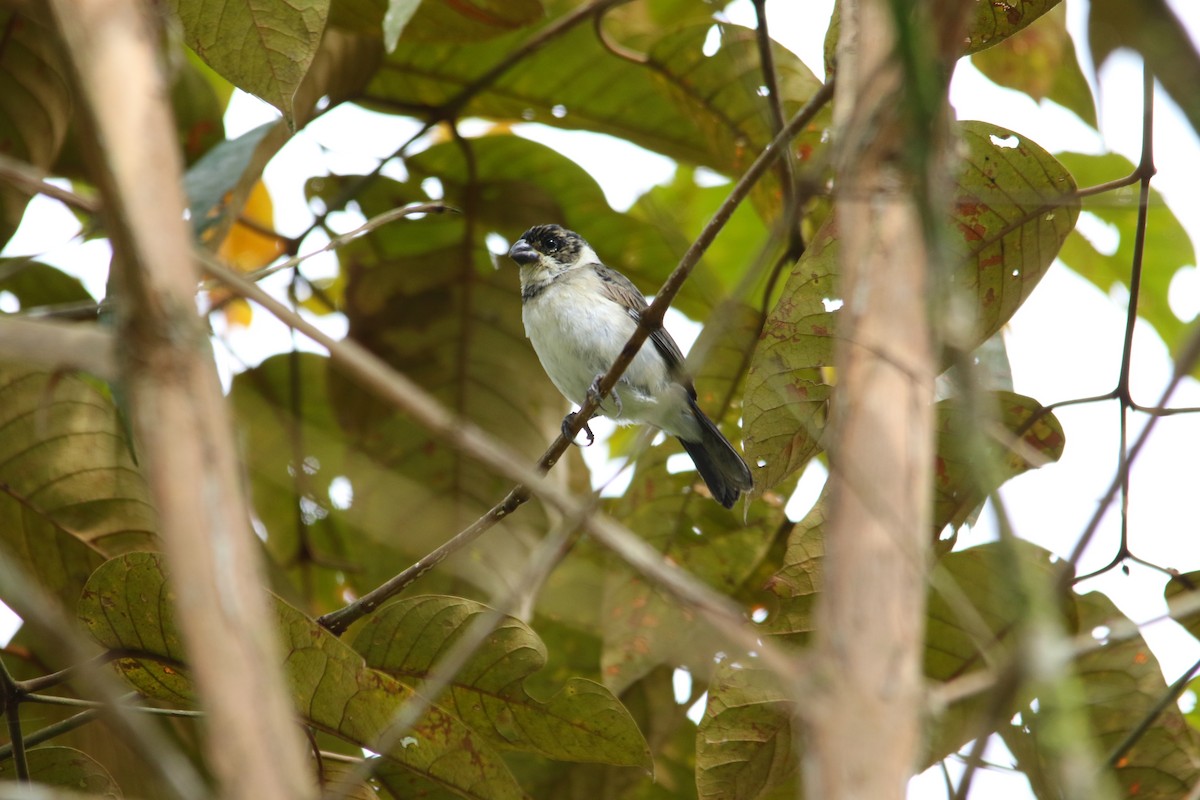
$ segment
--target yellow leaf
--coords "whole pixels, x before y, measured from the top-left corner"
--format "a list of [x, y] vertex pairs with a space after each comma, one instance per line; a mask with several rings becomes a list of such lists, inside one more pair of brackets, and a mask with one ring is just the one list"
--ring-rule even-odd
[[243, 271], [252, 271], [267, 265], [284, 252], [284, 242], [280, 236], [264, 234], [263, 230], [273, 230], [273, 205], [265, 186], [260, 179], [253, 188], [238, 220], [233, 225], [218, 252], [223, 261]]

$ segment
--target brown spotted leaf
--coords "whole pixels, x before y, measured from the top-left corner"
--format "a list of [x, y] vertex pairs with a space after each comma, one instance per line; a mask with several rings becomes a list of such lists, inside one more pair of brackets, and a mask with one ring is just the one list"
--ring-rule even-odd
[[[963, 145], [948, 242], [958, 263], [950, 274], [951, 289], [975, 311], [970, 346], [979, 346], [1003, 326], [1039, 282], [1073, 227], [1080, 209], [1071, 175], [1051, 156], [1031, 141], [1004, 128], [981, 122], [962, 122], [957, 129]], [[803, 466], [819, 448], [830, 389], [822, 369], [832, 364], [837, 314], [826, 310], [837, 299], [837, 232], [827, 224], [793, 268], [781, 296], [767, 320], [747, 378], [744, 402], [747, 452], [759, 491], [771, 488]]]
[[[388, 675], [368, 668], [356, 652], [296, 609], [276, 598], [275, 605], [285, 654], [284, 675], [297, 712], [312, 726], [381, 755], [431, 784], [477, 800], [515, 800], [524, 796], [502, 759], [488, 743], [452, 715], [435, 705], [398, 741], [388, 731], [400, 707], [416, 697], [413, 689]], [[80, 609], [80, 618], [103, 647], [125, 651], [126, 656], [114, 663], [120, 673], [142, 693], [169, 702], [188, 703], [193, 691], [183, 663], [185, 656], [174, 620], [174, 599], [158, 554], [133, 553], [105, 562], [89, 580]]]

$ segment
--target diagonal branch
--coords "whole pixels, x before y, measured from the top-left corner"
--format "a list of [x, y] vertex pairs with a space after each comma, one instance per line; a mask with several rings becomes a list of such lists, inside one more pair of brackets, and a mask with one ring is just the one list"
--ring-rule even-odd
[[[791, 139], [808, 123], [832, 96], [833, 86], [831, 82], [825, 85], [795, 116], [743, 175], [655, 296], [655, 300], [643, 315], [638, 328], [601, 382], [601, 397], [608, 394], [651, 332], [661, 326], [663, 314], [692, 270], [753, 186], [771, 164], [786, 148]], [[489, 511], [445, 543], [396, 576], [342, 609], [326, 615], [319, 621], [334, 633], [338, 633], [394, 596], [449, 557], [468, 545], [530, 498], [530, 491], [520, 484]], [[554, 466], [578, 433], [595, 412], [597, 405], [590, 398], [575, 416], [570, 428], [571, 439], [560, 435], [539, 459], [535, 468], [543, 474]]]

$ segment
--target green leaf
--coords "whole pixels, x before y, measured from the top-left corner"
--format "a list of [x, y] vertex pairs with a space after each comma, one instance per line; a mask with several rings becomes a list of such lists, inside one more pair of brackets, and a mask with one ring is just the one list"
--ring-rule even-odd
[[[784, 518], [782, 497], [753, 502], [744, 512], [727, 510], [712, 500], [693, 468], [674, 472], [668, 469], [668, 459], [682, 450], [675, 441], [647, 450], [638, 460], [635, 476], [624, 496], [614, 504], [613, 514], [674, 563], [722, 593], [733, 594], [753, 572], [768, 551]], [[619, 693], [661, 663], [686, 664], [694, 675], [703, 678], [712, 670], [712, 654], [721, 644], [710, 636], [704, 626], [696, 625], [693, 614], [628, 568], [610, 568], [600, 609], [605, 643], [600, 663], [605, 684]]]
[[[53, 31], [15, 11], [0, 11], [0, 121], [0, 152], [46, 171], [54, 162], [65, 139], [72, 112], [72, 105], [67, 66], [58, 40]], [[0, 248], [8, 241], [20, 223], [31, 195], [6, 183], [0, 187]]]
[[[945, 682], [1001, 664], [1014, 653], [1017, 629], [1028, 617], [1025, 594], [1019, 582], [1019, 574], [1033, 575], [1048, 585], [1059, 577], [1063, 567], [1050, 552], [1018, 539], [1009, 543], [993, 542], [950, 553], [936, 562], [931, 575], [931, 590], [927, 604], [924, 674], [933, 681]], [[988, 690], [952, 704], [931, 720], [923, 763], [929, 765], [959, 750], [966, 743], [987, 732], [985, 724], [1009, 719], [1032, 699], [1028, 690], [1019, 689], [998, 712], [996, 689]], [[1068, 626], [1073, 630], [1077, 621], [1070, 617]]]
[[[506, 800], [524, 797], [501, 758], [477, 735], [438, 706], [432, 706], [402, 740], [384, 748], [382, 740], [401, 706], [416, 696], [413, 689], [380, 672], [367, 668], [357, 653], [294, 608], [276, 598], [275, 605], [286, 657], [283, 667], [290, 694], [300, 715], [315, 727], [377, 752], [427, 781], [466, 797], [481, 800]], [[174, 601], [159, 555], [133, 552], [107, 562], [93, 573], [79, 611], [82, 620], [102, 646], [129, 652], [114, 665], [140, 692], [172, 702], [187, 702], [191, 694], [190, 682], [180, 664], [183, 652], [174, 621]]]
[[326, 31], [319, 48], [295, 96], [294, 107], [297, 128], [303, 127], [318, 114], [343, 102], [357, 98], [381, 66], [384, 56], [384, 50], [378, 37], [331, 28]]
[[[157, 524], [148, 489], [131, 456], [113, 404], [82, 379], [72, 375], [55, 375], [10, 364], [0, 364], [0, 509], [0, 536], [7, 558], [13, 558], [63, 601], [67, 608], [74, 608], [86, 579], [106, 555], [153, 545]], [[22, 598], [6, 597], [5, 601], [21, 610]]]
[[1035, 24], [995, 46], [973, 55], [972, 62], [982, 73], [998, 85], [1024, 92], [1035, 100], [1049, 99], [1072, 111], [1093, 128], [1098, 127], [1094, 97], [1079, 65], [1073, 41], [1066, 29], [1065, 6], [1060, 3], [1048, 12]]
[[[30, 781], [41, 786], [75, 790], [83, 794], [70, 796], [101, 798], [108, 800], [120, 800], [124, 795], [104, 766], [85, 753], [69, 747], [54, 746], [30, 748], [26, 753]], [[14, 766], [11, 760], [0, 761], [0, 781], [16, 779]], [[0, 797], [8, 796], [5, 790], [0, 783]], [[50, 797], [58, 797], [57, 793]]]
[[[527, 677], [545, 667], [547, 650], [533, 630], [515, 618], [506, 616], [453, 680], [439, 704], [495, 746], [531, 752], [553, 759], [651, 767], [648, 747], [632, 718], [616, 697], [599, 684], [580, 678], [572, 678], [546, 702], [530, 696], [523, 687]], [[457, 597], [423, 596], [403, 599], [370, 618], [352, 643], [369, 665], [417, 688], [437, 669], [436, 664], [489, 608], [479, 603]]]
[[[1177, 355], [1187, 336], [1187, 325], [1174, 314], [1169, 305], [1169, 290], [1172, 279], [1179, 270], [1196, 264], [1196, 253], [1190, 237], [1158, 192], [1150, 189], [1147, 223], [1138, 305], [1139, 316], [1153, 327], [1173, 355]], [[1118, 237], [1117, 249], [1110, 255], [1101, 254], [1081, 232], [1075, 231], [1067, 239], [1060, 253], [1061, 261], [1108, 294], [1117, 285], [1130, 289], [1131, 272], [1136, 250], [1138, 189], [1136, 185], [1084, 198], [1083, 209], [1114, 229]], [[1097, 185], [1130, 175], [1135, 166], [1120, 154], [1089, 155], [1074, 153], [1059, 153], [1056, 157], [1067, 167], [1081, 186]]]
[[293, 98], [319, 46], [329, 8], [329, 0], [218, 0], [214, 3], [203, 0], [170, 0], [169, 7], [182, 21], [185, 41], [212, 68], [236, 86], [278, 108], [292, 126]]
[[[1094, 592], [1076, 598], [1080, 631], [1092, 631], [1103, 645], [1075, 659], [1075, 672], [1086, 694], [1086, 707], [1100, 755], [1108, 755], [1148, 718], [1168, 690], [1159, 665], [1142, 636], [1105, 643], [1106, 629], [1115, 622], [1129, 623], [1107, 597]], [[1111, 767], [1124, 796], [1165, 800], [1184, 796], [1200, 776], [1200, 734], [1187, 725], [1177, 705], [1168, 702], [1132, 747]], [[1056, 793], [1054, 770], [1044, 763], [1038, 741], [1047, 726], [1041, 711], [1022, 710], [1022, 725], [1001, 727], [1004, 739], [1035, 786]]]
[[795, 727], [797, 716], [795, 705], [777, 686], [771, 673], [753, 663], [733, 662], [727, 659], [720, 664], [709, 692], [708, 703], [696, 734], [696, 778], [699, 797], [706, 800], [752, 800], [785, 783], [796, 774], [800, 749], [798, 732]]
[[46, 264], [21, 258], [11, 259], [0, 258], [0, 292], [11, 292], [18, 301], [22, 309], [70, 303], [96, 302], [78, 278]]
[[387, 10], [383, 20], [383, 34], [385, 49], [390, 53], [394, 50], [405, 28], [420, 5], [422, 0], [389, 0]]
[[[530, 54], [466, 101], [462, 115], [542, 122], [552, 126], [609, 133], [668, 156], [731, 174], [741, 173], [773, 135], [768, 103], [756, 91], [762, 80], [754, 31], [723, 24], [720, 50], [708, 57], [702, 52], [712, 24], [708, 23], [665, 34], [648, 48], [649, 63], [643, 66], [619, 57], [604, 48], [589, 25], [577, 25]], [[524, 31], [473, 46], [412, 44], [402, 41], [367, 91], [366, 101], [387, 108], [424, 108], [445, 106], [514, 49], [529, 34]], [[785, 115], [793, 114], [821, 85], [797, 57], [778, 45], [774, 51]], [[804, 154], [818, 147], [829, 117], [823, 116], [799, 137], [796, 147]], [[421, 10], [440, 5], [425, 3]]]
[[[1193, 592], [1200, 588], [1200, 570], [1181, 574], [1173, 575], [1164, 587], [1164, 599], [1169, 602], [1179, 596]], [[1186, 615], [1172, 615], [1174, 619], [1196, 638], [1200, 639], [1200, 611]]]
[[1200, 55], [1184, 24], [1164, 0], [1142, 0], [1138, 3], [1127, 0], [1095, 0], [1090, 5], [1088, 25], [1090, 47], [1097, 71], [1103, 65], [1111, 53], [1121, 47], [1129, 47], [1143, 57], [1147, 67], [1187, 117], [1194, 131], [1200, 133], [1200, 84], [1194, 78], [1200, 71]]
[[968, 23], [967, 46], [964, 55], [974, 53], [999, 43], [1028, 26], [1059, 3], [1059, 0], [1013, 0], [1009, 2], [974, 2], [974, 13]]
[[[1042, 407], [1036, 400], [1010, 392], [993, 392], [983, 404], [984, 410], [994, 412], [994, 416], [982, 421], [969, 418], [958, 400], [942, 401], [937, 408], [937, 453], [934, 486], [934, 532], [940, 531], [948, 525], [956, 528], [962, 525], [990, 492], [1009, 479], [1030, 469], [1060, 460], [1065, 444], [1065, 435], [1060, 423], [1052, 413], [1040, 414]], [[985, 452], [971, 452], [969, 432], [979, 427], [981, 421], [984, 426]], [[1015, 437], [1021, 435], [1019, 449], [1007, 440]], [[1030, 463], [1030, 457], [1038, 458], [1038, 463]]]
[[235, 139], [222, 141], [188, 169], [184, 177], [184, 188], [188, 197], [190, 218], [195, 236], [214, 247], [220, 242], [244, 204], [251, 187], [256, 183], [263, 167], [282, 143], [281, 129], [273, 122], [263, 124]]
[[[950, 244], [959, 262], [950, 275], [951, 290], [971, 302], [976, 318], [970, 346], [977, 346], [995, 334], [1017, 309], [1045, 273], [1079, 215], [1073, 178], [1055, 159], [1032, 142], [1004, 128], [976, 121], [959, 124], [964, 150], [950, 223]], [[827, 224], [794, 267], [779, 300], [768, 317], [747, 378], [744, 402], [746, 446], [758, 491], [768, 489], [803, 466], [818, 449], [831, 387], [821, 371], [832, 364], [837, 313], [825, 311], [828, 300], [838, 299], [836, 235]]]

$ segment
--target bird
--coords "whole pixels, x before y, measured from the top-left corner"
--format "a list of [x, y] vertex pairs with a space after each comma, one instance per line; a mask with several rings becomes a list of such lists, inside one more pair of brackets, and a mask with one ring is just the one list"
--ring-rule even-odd
[[[550, 380], [565, 398], [580, 407], [589, 396], [600, 399], [599, 412], [621, 424], [644, 421], [678, 438], [715, 500], [726, 508], [732, 508], [741, 493], [753, 489], [753, 477], [743, 458], [698, 406], [696, 389], [684, 368], [684, 356], [668, 331], [660, 326], [653, 330], [608, 397], [599, 398], [599, 384], [633, 333], [649, 303], [628, 277], [602, 263], [593, 248], [578, 234], [554, 223], [532, 226], [513, 244], [507, 255], [520, 267], [522, 314], [526, 335]], [[575, 412], [564, 417], [562, 431], [568, 438]], [[585, 425], [590, 444], [595, 439]]]

